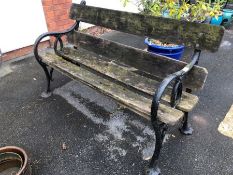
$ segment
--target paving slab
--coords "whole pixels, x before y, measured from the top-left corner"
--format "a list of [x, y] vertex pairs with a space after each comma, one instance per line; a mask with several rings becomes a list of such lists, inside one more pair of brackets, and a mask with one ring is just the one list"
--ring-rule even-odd
[[224, 135], [229, 137], [233, 139], [233, 104], [230, 109], [226, 115], [224, 119], [220, 124], [218, 128], [218, 131]]
[[[52, 84], [53, 95], [45, 99], [40, 97], [46, 85], [44, 73], [33, 57], [29, 57], [22, 60], [3, 65], [0, 69], [7, 69], [12, 71], [0, 78], [0, 132], [0, 146], [12, 145], [19, 146], [25, 149], [29, 155], [34, 175], [52, 175], [56, 174], [63, 175], [124, 175], [143, 174], [149, 158], [152, 154], [155, 139], [150, 123], [141, 117], [118, 105], [111, 99], [78, 82], [73, 81], [59, 73], [55, 72]], [[233, 44], [233, 35], [229, 30], [225, 36], [221, 48], [217, 54], [203, 52], [199, 65], [208, 68], [209, 74], [205, 88], [197, 94], [200, 96], [200, 103], [191, 114], [191, 122], [195, 130], [192, 136], [185, 137], [179, 133], [176, 126], [169, 131], [162, 151], [160, 167], [164, 175], [188, 175], [211, 174], [227, 175], [233, 174], [233, 140], [218, 132], [218, 127], [233, 102]], [[104, 36], [136, 47], [143, 48], [143, 38], [135, 38], [134, 36], [113, 32]]]

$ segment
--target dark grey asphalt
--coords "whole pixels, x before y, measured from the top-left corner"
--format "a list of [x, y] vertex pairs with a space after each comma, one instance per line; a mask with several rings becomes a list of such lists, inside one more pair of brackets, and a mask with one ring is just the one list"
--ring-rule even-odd
[[[143, 174], [144, 167], [149, 163], [142, 158], [147, 154], [148, 143], [153, 143], [154, 139], [151, 134], [150, 123], [129, 111], [118, 107], [114, 101], [102, 95], [79, 83], [70, 82], [71, 80], [56, 72], [52, 86], [56, 93], [47, 99], [39, 97], [45, 86], [45, 79], [44, 74], [34, 58], [30, 57], [10, 64], [8, 68], [5, 64], [3, 69], [9, 69], [11, 73], [0, 78], [0, 146], [13, 145], [19, 146], [25, 149], [29, 155], [34, 175], [82, 175]], [[203, 53], [200, 64], [208, 69], [209, 73], [205, 88], [200, 92], [200, 103], [192, 113], [192, 124], [195, 130], [192, 136], [184, 137], [173, 127], [170, 136], [162, 151], [160, 166], [164, 175], [200, 175], [215, 174], [228, 175], [233, 174], [233, 140], [222, 135], [216, 130], [233, 102], [233, 34], [228, 31], [225, 36], [223, 46], [217, 54]], [[141, 43], [141, 38], [134, 38], [115, 32], [104, 36], [139, 47], [145, 47]], [[67, 147], [66, 151], [61, 148], [64, 142]], [[124, 125], [116, 127], [116, 122]], [[121, 115], [124, 120], [120, 120]]]

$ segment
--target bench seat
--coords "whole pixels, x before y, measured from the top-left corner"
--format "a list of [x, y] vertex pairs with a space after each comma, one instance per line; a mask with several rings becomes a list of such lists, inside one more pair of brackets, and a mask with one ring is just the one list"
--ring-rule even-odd
[[[154, 77], [146, 75], [146, 73], [140, 72], [135, 68], [127, 66], [122, 64], [118, 64], [113, 61], [110, 61], [105, 57], [81, 48], [76, 49], [71, 46], [63, 49], [63, 53], [75, 62], [76, 64], [71, 63], [60, 57], [55, 54], [53, 50], [48, 50], [42, 53], [42, 58], [45, 63], [72, 78], [80, 81], [110, 96], [131, 110], [143, 116], [148, 119], [150, 119], [151, 111], [151, 107], [152, 97], [156, 88], [160, 82]], [[171, 90], [169, 87], [162, 98], [162, 103], [159, 107], [159, 120], [170, 125], [174, 125], [182, 120], [184, 113], [192, 110], [198, 102], [198, 97], [194, 95], [184, 92], [182, 96], [181, 101], [177, 107], [177, 110], [169, 106]], [[78, 63], [81, 66], [77, 66]]]
[[[110, 59], [109, 59], [102, 55], [99, 55], [93, 52], [85, 50], [80, 47], [75, 49], [71, 47], [67, 48], [64, 48], [63, 52], [66, 56], [82, 65], [92, 69], [115, 80], [128, 86], [129, 87], [133, 88], [141, 93], [142, 93], [150, 98], [154, 95], [156, 89], [162, 81], [159, 77], [152, 76], [152, 75], [145, 72], [140, 71], [137, 69], [128, 65], [122, 64], [117, 63]], [[182, 95], [182, 99], [178, 105], [177, 104], [177, 109], [182, 110], [180, 111], [188, 112], [192, 111], [194, 107], [195, 107], [199, 100], [197, 96], [184, 91]], [[172, 92], [171, 87], [166, 90], [164, 95], [162, 98], [163, 101], [170, 103], [170, 96]]]

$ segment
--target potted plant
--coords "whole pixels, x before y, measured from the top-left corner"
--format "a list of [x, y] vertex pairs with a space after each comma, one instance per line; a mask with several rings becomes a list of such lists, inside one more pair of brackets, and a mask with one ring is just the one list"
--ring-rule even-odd
[[147, 50], [154, 53], [165, 56], [178, 60], [180, 60], [181, 57], [184, 51], [184, 47], [183, 45], [179, 45], [168, 43], [163, 43], [158, 40], [156, 40], [147, 38], [145, 39], [145, 43], [148, 47]]
[[[129, 0], [123, 0], [124, 7], [130, 2], [135, 4], [138, 8], [139, 12], [148, 15], [159, 16], [171, 18], [181, 20], [185, 20], [195, 22], [200, 22], [204, 23], [205, 22], [210, 23], [211, 18], [216, 20], [220, 19], [222, 14], [221, 12], [221, 8], [223, 5], [223, 1], [217, 1], [212, 3], [211, 1], [206, 2], [205, 0], [197, 0], [195, 3], [191, 4], [189, 0], [137, 0], [132, 2]], [[154, 39], [146, 38], [145, 43], [148, 47], [148, 51], [158, 54], [166, 56], [179, 60], [182, 56], [184, 50], [184, 46], [170, 43], [164, 43]], [[222, 23], [220, 22], [219, 26]]]
[[231, 24], [233, 19], [233, 10], [231, 9], [223, 9], [223, 16], [222, 14], [223, 18], [222, 21], [222, 25], [227, 28], [230, 27]]
[[[221, 17], [220, 15], [218, 19], [214, 18], [211, 19], [211, 24], [217, 25], [221, 25], [225, 27], [226, 28], [230, 27], [231, 24], [233, 19], [233, 9], [227, 9], [226, 7], [228, 3], [229, 0], [220, 0], [222, 5], [222, 13]], [[215, 1], [216, 0], [212, 0], [214, 4]]]

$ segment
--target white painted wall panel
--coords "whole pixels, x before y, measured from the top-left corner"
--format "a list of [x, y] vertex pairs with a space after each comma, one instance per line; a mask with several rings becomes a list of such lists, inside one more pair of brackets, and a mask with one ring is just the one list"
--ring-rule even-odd
[[[138, 12], [137, 7], [133, 5], [130, 3], [125, 7], [123, 7], [123, 4], [121, 0], [86, 0], [87, 4], [88, 5], [93, 6], [106, 8], [111, 9], [124, 11], [133, 12]], [[73, 3], [79, 3], [82, 1], [80, 0], [72, 0]]]
[[0, 3], [0, 47], [3, 53], [31, 45], [33, 44], [38, 36], [44, 32], [47, 32], [47, 28], [44, 15], [42, 4], [41, 0], [2, 0]]

